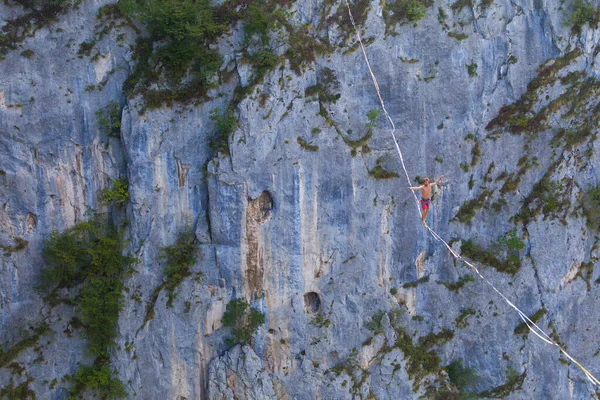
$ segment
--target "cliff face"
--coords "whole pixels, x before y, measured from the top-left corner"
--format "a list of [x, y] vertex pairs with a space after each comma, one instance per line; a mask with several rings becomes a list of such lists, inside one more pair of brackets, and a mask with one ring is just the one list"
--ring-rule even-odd
[[[223, 106], [252, 77], [252, 67], [242, 61], [243, 33], [239, 26], [219, 39], [223, 73], [231, 75], [197, 103], [146, 109], [142, 95], [125, 95], [123, 84], [134, 68], [136, 31], [125, 25], [98, 38], [97, 13], [107, 2], [85, 1], [34, 31], [0, 60], [0, 242], [5, 253], [0, 259], [0, 361], [0, 382], [4, 390], [22, 387], [42, 398], [66, 398], [71, 383], [64, 377], [92, 361], [71, 305], [49, 303], [36, 288], [45, 264], [41, 251], [53, 228], [60, 231], [88, 218], [88, 211], [108, 212], [115, 223], [125, 226], [128, 250], [139, 260], [127, 285], [110, 363], [132, 399], [409, 398], [458, 395], [460, 389], [488, 397], [578, 399], [599, 397], [577, 366], [564, 361], [558, 350], [520, 328], [518, 316], [465, 266], [458, 263], [422, 227], [403, 177], [394, 146], [382, 117], [366, 117], [379, 106], [364, 60], [339, 19], [332, 18], [338, 7], [302, 0], [289, 5], [291, 24], [315, 26], [336, 50], [309, 63], [297, 74], [287, 61], [266, 75], [235, 107], [240, 124], [229, 139], [229, 155], [214, 152], [209, 143], [216, 127], [210, 111]], [[495, 0], [484, 4], [435, 2], [419, 22], [393, 26], [387, 6], [371, 1], [362, 26], [369, 56], [412, 176], [446, 177], [437, 191], [427, 220], [458, 251], [480, 264], [486, 277], [580, 361], [598, 375], [599, 325], [598, 227], [594, 212], [599, 156], [596, 150], [600, 31], [586, 24], [577, 33], [563, 23], [575, 6], [556, 2]], [[193, 229], [198, 255], [170, 308], [166, 291], [155, 290], [164, 280], [162, 251], [187, 227]], [[220, 322], [229, 300], [243, 298], [267, 317], [247, 347], [225, 344], [231, 332]], [[127, 178], [129, 201], [121, 206], [100, 203], [98, 193], [119, 178]], [[121, 124], [116, 134], [106, 127], [101, 116], [116, 105]], [[25, 12], [17, 4], [1, 4], [4, 24]], [[79, 44], [95, 39], [91, 56], [81, 52]]]

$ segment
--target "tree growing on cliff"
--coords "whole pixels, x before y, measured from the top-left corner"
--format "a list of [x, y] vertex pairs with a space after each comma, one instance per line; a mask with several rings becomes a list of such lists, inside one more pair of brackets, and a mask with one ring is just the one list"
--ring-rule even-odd
[[222, 320], [223, 325], [232, 329], [233, 338], [227, 339], [227, 344], [232, 345], [238, 343], [243, 345], [249, 343], [257, 328], [265, 322], [265, 315], [257, 309], [248, 305], [250, 304], [243, 299], [239, 298], [229, 302], [226, 307]]

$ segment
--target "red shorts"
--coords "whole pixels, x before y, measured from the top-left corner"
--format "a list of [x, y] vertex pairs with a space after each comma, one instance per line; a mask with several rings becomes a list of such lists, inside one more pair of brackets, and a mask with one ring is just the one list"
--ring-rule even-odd
[[420, 201], [421, 205], [423, 210], [425, 210], [429, 209], [430, 205], [430, 199], [423, 199], [423, 197]]

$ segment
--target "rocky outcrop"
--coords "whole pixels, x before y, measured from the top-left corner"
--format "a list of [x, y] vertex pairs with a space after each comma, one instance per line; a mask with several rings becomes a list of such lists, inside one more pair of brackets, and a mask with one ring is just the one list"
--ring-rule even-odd
[[[35, 32], [0, 62], [0, 221], [0, 341], [2, 345], [0, 379], [2, 389], [24, 385], [40, 398], [65, 399], [71, 385], [66, 375], [91, 362], [73, 309], [67, 304], [51, 305], [36, 289], [44, 264], [42, 249], [53, 228], [61, 231], [87, 218], [88, 211], [109, 212], [116, 225], [125, 227], [129, 250], [139, 261], [129, 279], [111, 363], [132, 398], [291, 399], [369, 398], [392, 399], [457, 395], [461, 388], [446, 367], [461, 359], [466, 371], [475, 371], [464, 389], [487, 397], [581, 399], [599, 396], [577, 367], [562, 358], [556, 349], [519, 330], [520, 318], [422, 228], [404, 178], [376, 179], [375, 166], [402, 175], [394, 146], [381, 116], [370, 127], [368, 113], [379, 106], [364, 60], [335, 14], [338, 6], [300, 0], [290, 5], [290, 22], [317, 27], [330, 44], [342, 47], [309, 63], [298, 75], [287, 60], [270, 72], [236, 107], [240, 126], [229, 139], [229, 155], [215, 154], [209, 143], [215, 128], [210, 111], [223, 107], [237, 86], [250, 82], [251, 66], [242, 63], [243, 31], [237, 28], [220, 39], [224, 73], [231, 75], [197, 104], [145, 109], [141, 96], [126, 97], [121, 86], [132, 71], [135, 31], [125, 26], [109, 32], [94, 44], [98, 58], [78, 54], [79, 43], [93, 39], [98, 9], [107, 2], [86, 1]], [[573, 4], [496, 0], [462, 7], [435, 1], [421, 21], [386, 29], [384, 5], [371, 1], [362, 30], [386, 106], [394, 121], [411, 178], [445, 175], [445, 183], [436, 191], [428, 221], [457, 250], [477, 260], [487, 278], [530, 316], [544, 309], [537, 322], [597, 376], [599, 293], [597, 228], [582, 202], [598, 182], [595, 172], [600, 163], [595, 147], [598, 94], [598, 30], [585, 25], [578, 34], [563, 23]], [[199, 253], [170, 308], [165, 290], [157, 290], [165, 278], [160, 249], [171, 244], [187, 225], [193, 229]], [[249, 346], [231, 347], [224, 342], [231, 332], [220, 323], [229, 300], [242, 297], [267, 316]], [[128, 180], [129, 202], [123, 207], [103, 205], [97, 193], [124, 176]], [[121, 122], [119, 138], [105, 129], [96, 115], [117, 101]], [[1, 4], [0, 15], [13, 15], [20, 6]], [[335, 92], [330, 97], [314, 88], [317, 83]], [[27, 48], [34, 52], [29, 58], [20, 54]]]

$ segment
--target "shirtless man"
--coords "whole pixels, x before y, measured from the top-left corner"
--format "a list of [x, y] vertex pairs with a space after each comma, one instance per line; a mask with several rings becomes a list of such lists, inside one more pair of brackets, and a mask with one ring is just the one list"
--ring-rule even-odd
[[414, 190], [421, 190], [421, 195], [422, 197], [420, 201], [423, 210], [422, 215], [422, 221], [423, 225], [426, 225], [425, 220], [426, 216], [427, 216], [430, 205], [431, 187], [439, 184], [443, 177], [442, 174], [439, 179], [431, 184], [429, 178], [425, 178], [423, 185], [416, 187], [409, 187], [409, 189]]

